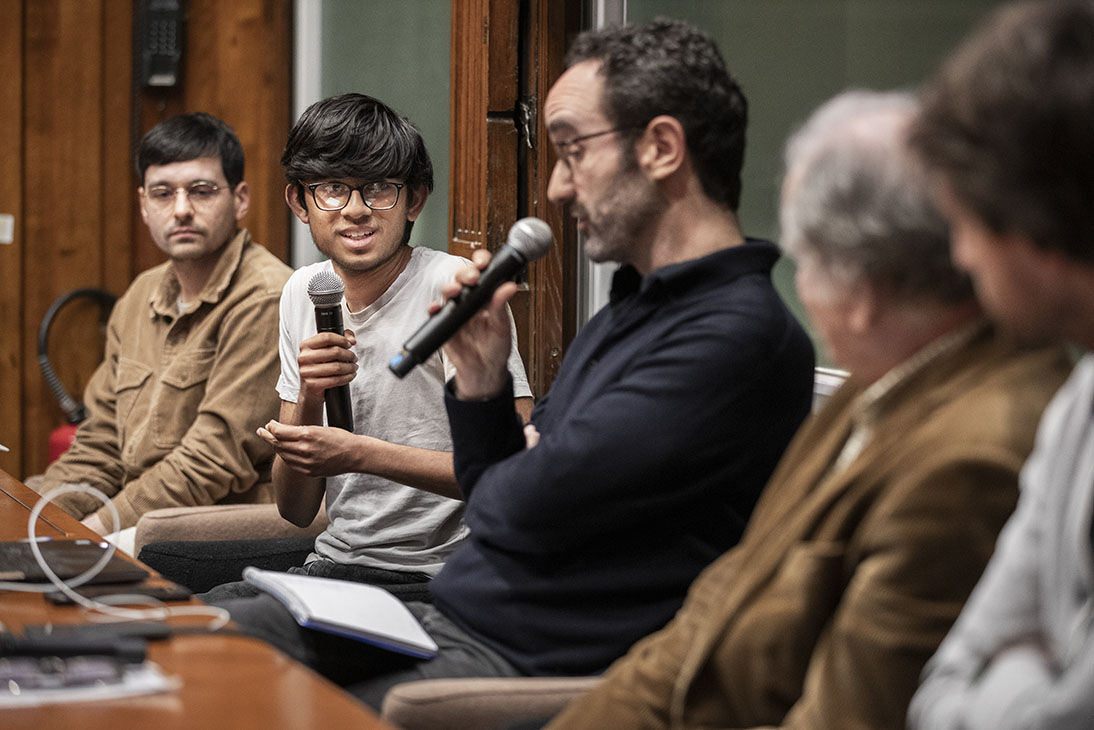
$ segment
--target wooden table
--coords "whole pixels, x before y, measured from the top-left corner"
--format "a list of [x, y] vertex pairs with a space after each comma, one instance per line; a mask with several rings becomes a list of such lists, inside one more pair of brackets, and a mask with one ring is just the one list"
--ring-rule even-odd
[[[63, 703], [23, 709], [0, 709], [0, 725], [4, 730], [66, 728], [146, 728], [153, 730], [224, 728], [252, 728], [270, 730], [275, 728], [380, 730], [388, 727], [370, 710], [335, 685], [263, 643], [240, 635], [181, 635], [149, 643], [149, 659], [159, 665], [165, 673], [181, 678], [181, 688], [171, 692], [126, 699], [76, 703]], [[0, 591], [0, 618], [9, 630], [16, 631], [29, 624], [86, 622], [78, 607], [52, 605], [39, 594]], [[0, 540], [25, 539], [30, 512], [39, 495], [0, 470]], [[78, 538], [97, 536], [51, 503], [41, 512], [36, 530], [39, 536]]]

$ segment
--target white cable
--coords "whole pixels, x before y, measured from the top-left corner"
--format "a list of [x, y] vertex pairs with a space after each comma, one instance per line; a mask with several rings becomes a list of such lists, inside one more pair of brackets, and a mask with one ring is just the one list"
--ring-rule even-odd
[[[43, 508], [56, 496], [66, 493], [79, 492], [88, 494], [102, 501], [111, 514], [112, 532], [118, 532], [120, 520], [115, 504], [102, 491], [85, 484], [64, 484], [42, 495], [31, 511], [27, 528], [30, 547], [36, 561], [50, 582], [37, 584], [0, 581], [0, 590], [6, 590], [43, 593], [58, 590], [87, 611], [94, 612], [88, 617], [94, 620], [165, 620], [170, 616], [191, 615], [203, 615], [213, 617], [206, 629], [216, 632], [230, 621], [230, 614], [224, 609], [212, 606], [168, 606], [154, 597], [123, 594], [104, 596], [99, 600], [90, 599], [76, 592], [74, 588], [91, 580], [103, 569], [116, 550], [116, 545], [107, 541], [108, 548], [102, 557], [85, 572], [66, 582], [57, 575], [47, 563], [38, 545], [36, 530], [38, 518]], [[136, 609], [122, 608], [112, 604], [127, 604], [148, 603], [156, 607], [148, 609]]]

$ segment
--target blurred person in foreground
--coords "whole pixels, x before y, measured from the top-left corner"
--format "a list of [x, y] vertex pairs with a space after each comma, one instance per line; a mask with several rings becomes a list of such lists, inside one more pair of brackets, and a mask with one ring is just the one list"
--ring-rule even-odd
[[971, 274], [986, 311], [1002, 325], [1027, 338], [1060, 340], [1078, 348], [1082, 356], [1073, 374], [1044, 413], [1034, 450], [1022, 473], [1020, 502], [983, 577], [959, 620], [930, 663], [910, 711], [910, 726], [929, 730], [1026, 728], [1087, 729], [1094, 727], [1094, 586], [1092, 516], [1094, 497], [1094, 283], [1094, 1], [1014, 3], [998, 10], [961, 45], [926, 88], [923, 113], [912, 139], [917, 150], [938, 178], [938, 198], [953, 227], [955, 261]]
[[765, 491], [741, 542], [698, 576], [674, 621], [640, 643], [608, 671], [603, 683], [556, 718], [551, 728], [781, 727], [806, 729], [901, 728], [920, 670], [953, 622], [989, 558], [997, 533], [1015, 505], [1019, 467], [1031, 448], [1038, 416], [1070, 366], [1061, 349], [1023, 351], [985, 322], [966, 277], [951, 267], [946, 224], [929, 199], [926, 177], [904, 142], [917, 105], [909, 95], [849, 91], [824, 104], [788, 142], [780, 213], [784, 248], [797, 261], [796, 289], [833, 360], [851, 375], [792, 441]]

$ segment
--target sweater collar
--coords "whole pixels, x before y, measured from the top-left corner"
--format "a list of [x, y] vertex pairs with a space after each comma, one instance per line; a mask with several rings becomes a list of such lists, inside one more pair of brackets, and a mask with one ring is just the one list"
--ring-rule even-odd
[[779, 250], [773, 243], [764, 240], [749, 238], [744, 244], [723, 249], [702, 257], [668, 265], [655, 270], [642, 277], [634, 267], [628, 264], [620, 266], [613, 276], [610, 298], [610, 302], [614, 304], [636, 293], [649, 294], [660, 291], [669, 293], [692, 288], [706, 281], [723, 282], [727, 279], [760, 272], [769, 274], [779, 256]]

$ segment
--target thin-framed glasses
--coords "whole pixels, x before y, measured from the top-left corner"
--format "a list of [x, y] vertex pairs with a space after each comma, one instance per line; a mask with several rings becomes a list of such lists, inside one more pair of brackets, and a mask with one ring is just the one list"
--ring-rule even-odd
[[638, 127], [631, 125], [603, 130], [579, 136], [565, 141], [555, 142], [554, 144], [558, 158], [566, 167], [572, 171], [574, 165], [581, 163], [584, 153], [584, 148], [581, 143], [594, 138]]
[[193, 207], [200, 207], [210, 204], [216, 199], [223, 188], [215, 183], [208, 181], [195, 181], [184, 186], [174, 187], [164, 184], [154, 185], [144, 189], [144, 196], [153, 204], [160, 207], [166, 207], [174, 205], [179, 192], [183, 193]]
[[324, 211], [340, 211], [349, 204], [353, 191], [358, 191], [365, 205], [374, 210], [389, 210], [397, 205], [401, 190], [406, 184], [387, 181], [380, 181], [353, 186], [340, 182], [322, 182], [305, 185], [311, 193], [316, 207]]

